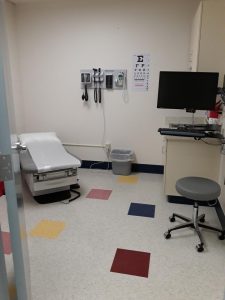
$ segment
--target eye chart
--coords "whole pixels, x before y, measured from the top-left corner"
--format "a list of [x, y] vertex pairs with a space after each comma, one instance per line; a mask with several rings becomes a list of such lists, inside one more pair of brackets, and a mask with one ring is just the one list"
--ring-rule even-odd
[[138, 55], [133, 55], [133, 90], [140, 91], [148, 91], [149, 87], [150, 66], [150, 55], [148, 54], [140, 54]]

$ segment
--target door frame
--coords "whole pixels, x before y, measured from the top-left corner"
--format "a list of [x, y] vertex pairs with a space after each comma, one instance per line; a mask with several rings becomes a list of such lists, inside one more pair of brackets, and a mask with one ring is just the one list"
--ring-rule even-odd
[[26, 234], [23, 230], [23, 225], [21, 221], [21, 211], [23, 215], [23, 206], [22, 189], [20, 177], [20, 171], [19, 156], [17, 148], [12, 150], [12, 134], [9, 121], [9, 112], [11, 118], [14, 117], [14, 112], [8, 111], [12, 106], [9, 104], [13, 104], [13, 99], [7, 96], [7, 88], [9, 88], [10, 76], [6, 66], [9, 59], [7, 51], [7, 45], [6, 22], [5, 10], [6, 0], [0, 0], [0, 80], [0, 154], [9, 157], [9, 167], [11, 174], [7, 180], [4, 179], [5, 190], [7, 206], [8, 220], [9, 224], [14, 270], [15, 285], [16, 285], [17, 300], [30, 300], [31, 298], [29, 279], [30, 278], [29, 269], [29, 261], [27, 253], [27, 245]]

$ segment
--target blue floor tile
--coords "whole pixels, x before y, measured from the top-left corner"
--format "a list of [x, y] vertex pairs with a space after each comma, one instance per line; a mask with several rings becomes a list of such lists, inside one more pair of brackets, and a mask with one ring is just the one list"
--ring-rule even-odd
[[155, 216], [155, 205], [147, 204], [135, 203], [131, 203], [128, 213], [128, 215], [138, 216], [145, 217], [154, 218]]

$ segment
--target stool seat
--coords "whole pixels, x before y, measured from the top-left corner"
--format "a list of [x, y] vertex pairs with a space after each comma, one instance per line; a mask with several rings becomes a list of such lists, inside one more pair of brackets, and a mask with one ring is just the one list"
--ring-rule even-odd
[[187, 198], [190, 199], [198, 201], [208, 201], [217, 199], [219, 197], [221, 190], [219, 184], [212, 180], [206, 178], [198, 177], [185, 177], [178, 180], [177, 179], [176, 185], [176, 189], [178, 193]]

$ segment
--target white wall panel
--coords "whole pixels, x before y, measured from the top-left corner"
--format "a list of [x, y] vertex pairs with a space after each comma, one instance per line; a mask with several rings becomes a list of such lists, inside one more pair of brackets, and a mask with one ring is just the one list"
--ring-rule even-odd
[[[20, 77], [22, 82], [22, 97], [24, 104], [24, 120], [25, 132], [38, 131], [56, 131], [62, 141], [89, 144], [101, 144], [103, 133], [103, 106], [105, 111], [106, 127], [106, 141], [111, 143], [113, 148], [127, 148], [135, 151], [138, 163], [157, 164], [162, 164], [162, 137], [158, 134], [157, 129], [165, 125], [164, 121], [166, 116], [188, 116], [185, 112], [173, 110], [160, 110], [156, 109], [159, 70], [188, 70], [188, 56], [192, 19], [199, 2], [195, 0], [187, 1], [183, 0], [135, 1], [105, 1], [101, 0], [91, 1], [80, 1], [44, 2], [17, 4], [16, 15], [17, 41], [19, 56]], [[94, 67], [128, 69], [128, 88], [129, 100], [126, 104], [120, 91], [104, 91], [104, 105], [97, 105], [93, 102], [93, 89], [90, 94], [91, 101], [86, 105], [81, 101], [80, 79], [80, 69]], [[134, 92], [131, 87], [132, 73], [132, 54], [143, 53], [149, 53], [151, 58], [150, 75], [150, 88], [148, 92]], [[74, 152], [83, 159], [97, 160], [106, 159], [103, 150], [89, 148], [85, 149], [77, 148]]]

